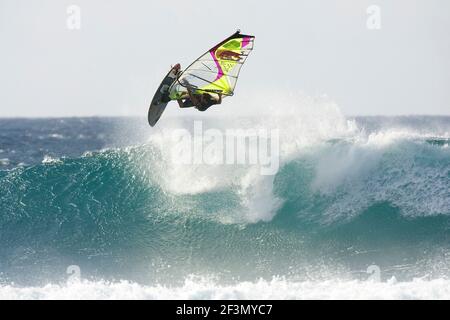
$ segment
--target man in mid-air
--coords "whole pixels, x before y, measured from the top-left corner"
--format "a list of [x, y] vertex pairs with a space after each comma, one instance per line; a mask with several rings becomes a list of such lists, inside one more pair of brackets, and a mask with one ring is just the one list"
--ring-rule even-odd
[[[185, 108], [194, 107], [200, 111], [206, 111], [210, 107], [217, 104], [221, 104], [222, 100], [222, 93], [214, 94], [214, 95], [206, 92], [202, 93], [194, 93], [187, 85], [186, 90], [187, 88], [188, 97], [184, 98], [185, 99], [181, 98], [177, 100], [180, 108]], [[181, 67], [178, 62], [174, 67], [178, 74]]]

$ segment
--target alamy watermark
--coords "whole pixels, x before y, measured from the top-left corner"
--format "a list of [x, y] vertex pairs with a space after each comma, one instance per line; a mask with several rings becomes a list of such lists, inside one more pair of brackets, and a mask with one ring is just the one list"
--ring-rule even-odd
[[367, 281], [376, 282], [381, 282], [381, 270], [379, 266], [377, 265], [371, 265], [367, 267], [366, 273], [369, 274]]
[[81, 9], [79, 6], [75, 5], [71, 5], [67, 7], [66, 12], [67, 14], [66, 25], [69, 30], [80, 30], [81, 28]]
[[261, 175], [275, 175], [279, 168], [279, 129], [229, 129], [223, 130], [212, 128], [204, 130], [202, 121], [194, 121], [193, 130], [192, 134], [188, 129], [176, 129], [169, 132], [172, 140], [171, 158], [174, 163], [187, 165], [191, 164], [196, 165], [200, 164], [213, 165], [259, 165]]
[[68, 276], [67, 282], [71, 283], [72, 282], [77, 282], [81, 280], [81, 268], [77, 265], [71, 265], [67, 267], [66, 272], [66, 273]]
[[380, 30], [381, 28], [381, 10], [380, 6], [376, 5], [370, 5], [366, 10], [367, 15], [368, 15], [366, 23], [367, 28], [370, 30]]

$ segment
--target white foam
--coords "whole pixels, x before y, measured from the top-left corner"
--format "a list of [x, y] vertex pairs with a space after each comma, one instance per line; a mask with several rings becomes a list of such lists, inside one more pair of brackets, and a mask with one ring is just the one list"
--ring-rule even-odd
[[[386, 147], [400, 141], [404, 141], [432, 139], [436, 138], [436, 133], [429, 133], [417, 132], [410, 129], [400, 128], [396, 128], [394, 129], [386, 129], [374, 132], [366, 136], [359, 136], [359, 142], [364, 143], [368, 145], [382, 147]], [[444, 136], [440, 136], [438, 137], [446, 139], [448, 137]]]
[[45, 155], [42, 161], [43, 164], [52, 164], [59, 163], [63, 162], [58, 158], [55, 158], [48, 155]]
[[255, 223], [261, 220], [264, 221], [269, 221], [273, 218], [283, 202], [281, 199], [273, 195], [273, 184], [274, 176], [263, 176], [259, 174], [255, 168], [251, 169], [241, 178], [240, 187], [238, 192], [241, 198], [241, 202], [246, 210], [243, 212], [246, 222]]
[[261, 280], [253, 282], [240, 282], [228, 285], [219, 284], [213, 280], [206, 278], [188, 277], [182, 286], [172, 287], [162, 285], [148, 286], [126, 281], [115, 282], [93, 281], [72, 282], [64, 285], [50, 284], [40, 287], [18, 287], [11, 285], [0, 286], [0, 299], [175, 299], [237, 299], [241, 300], [254, 299], [403, 299], [450, 299], [450, 279], [439, 279], [429, 280], [417, 279], [407, 282], [398, 282], [393, 279], [386, 282], [379, 282], [348, 280], [310, 281], [297, 282], [275, 277], [271, 280]]

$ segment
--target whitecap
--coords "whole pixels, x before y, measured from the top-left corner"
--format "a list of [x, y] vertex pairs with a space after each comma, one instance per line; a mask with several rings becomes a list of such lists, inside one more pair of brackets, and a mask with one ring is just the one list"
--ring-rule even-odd
[[79, 280], [69, 282], [65, 284], [49, 284], [39, 287], [20, 287], [12, 285], [0, 285], [0, 299], [138, 299], [209, 300], [213, 299], [264, 300], [271, 300], [316, 299], [325, 300], [344, 299], [349, 300], [370, 299], [450, 299], [450, 280], [441, 278], [431, 280], [415, 279], [405, 282], [392, 281], [382, 282], [332, 279], [323, 281], [290, 281], [278, 276], [270, 280], [245, 281], [232, 284], [220, 284], [206, 277], [188, 277], [181, 286], [149, 285], [144, 285], [124, 280], [116, 282]]
[[48, 155], [45, 155], [42, 161], [43, 164], [50, 164], [61, 163], [62, 161], [58, 158], [54, 158]]

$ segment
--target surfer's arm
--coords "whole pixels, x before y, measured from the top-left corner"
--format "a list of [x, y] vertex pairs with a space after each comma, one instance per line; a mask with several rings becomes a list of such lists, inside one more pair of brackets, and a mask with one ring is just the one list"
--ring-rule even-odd
[[217, 104], [221, 104], [222, 102], [222, 93], [219, 93], [218, 96], [219, 96], [219, 100], [218, 100]]
[[187, 88], [187, 91], [191, 101], [192, 101], [194, 105], [198, 105], [198, 101], [199, 102], [195, 97], [193, 93], [192, 95], [192, 90], [191, 92], [190, 88]]
[[178, 99], [177, 101], [180, 108], [184, 108], [184, 107], [182, 99]]

